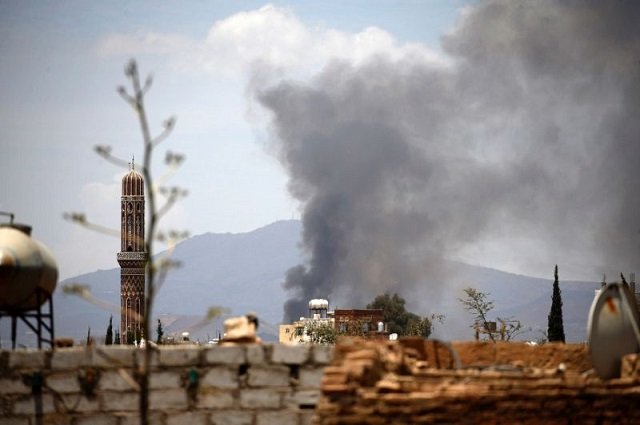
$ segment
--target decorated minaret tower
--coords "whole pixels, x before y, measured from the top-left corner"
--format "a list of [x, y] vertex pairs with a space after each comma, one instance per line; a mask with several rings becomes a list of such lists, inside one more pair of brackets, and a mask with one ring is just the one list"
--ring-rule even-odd
[[145, 277], [145, 266], [147, 258], [145, 250], [145, 213], [144, 180], [143, 176], [135, 170], [134, 162], [132, 161], [129, 172], [122, 178], [121, 215], [121, 250], [116, 256], [121, 269], [121, 284], [120, 288], [121, 306], [121, 318], [120, 322], [121, 334], [121, 342], [126, 343], [136, 340], [140, 340], [142, 331], [142, 319], [144, 315]]

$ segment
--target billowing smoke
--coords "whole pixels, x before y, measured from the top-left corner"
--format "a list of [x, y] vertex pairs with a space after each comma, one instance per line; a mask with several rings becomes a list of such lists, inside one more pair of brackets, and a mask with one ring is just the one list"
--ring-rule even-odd
[[444, 259], [489, 240], [530, 242], [521, 255], [549, 272], [557, 262], [572, 263], [592, 273], [629, 271], [640, 264], [640, 4], [635, 2], [561, 1], [518, 2], [498, 0], [479, 3], [465, 12], [454, 30], [441, 39], [446, 61], [438, 65], [417, 55], [391, 59], [381, 55], [359, 65], [334, 62], [309, 82], [286, 81], [259, 91], [258, 100], [272, 113], [279, 158], [290, 175], [290, 193], [303, 204], [304, 245], [310, 254], [309, 263], [289, 270], [284, 285], [292, 295], [285, 307], [285, 321], [302, 315], [310, 298], [339, 298], [344, 305], [360, 305], [384, 290], [399, 291], [409, 288], [436, 293], [447, 280]]

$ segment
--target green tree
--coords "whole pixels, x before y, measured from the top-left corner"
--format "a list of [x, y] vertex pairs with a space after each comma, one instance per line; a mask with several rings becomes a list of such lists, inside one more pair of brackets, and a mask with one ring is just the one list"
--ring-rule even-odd
[[109, 324], [106, 332], [105, 343], [105, 345], [112, 345], [113, 343], [113, 331], [112, 320], [112, 316], [110, 316]]
[[115, 333], [114, 342], [115, 345], [120, 345], [121, 343], [120, 335], [119, 330], [116, 329]]
[[333, 325], [329, 323], [325, 323], [318, 321], [313, 320], [306, 322], [304, 328], [304, 332], [310, 339], [310, 343], [323, 344], [335, 344], [338, 334], [336, 330]]
[[432, 321], [426, 317], [422, 318], [416, 316], [415, 318], [411, 318], [408, 323], [405, 332], [405, 336], [418, 336], [428, 338], [432, 331]]
[[396, 293], [392, 295], [387, 292], [376, 297], [366, 308], [371, 309], [383, 309], [383, 320], [387, 325], [389, 333], [396, 333], [402, 336], [422, 336], [426, 338], [431, 334], [432, 328], [432, 322], [429, 318], [420, 316], [414, 313], [407, 311], [405, 305], [406, 301]]
[[562, 305], [561, 292], [559, 287], [558, 272], [558, 268], [556, 264], [554, 272], [554, 278], [551, 309], [548, 318], [548, 331], [547, 333], [549, 342], [565, 342], [565, 337], [563, 323]]
[[163, 340], [164, 333], [162, 324], [160, 320], [161, 319], [157, 319], [157, 330], [156, 328], [157, 336], [157, 344], [161, 344]]

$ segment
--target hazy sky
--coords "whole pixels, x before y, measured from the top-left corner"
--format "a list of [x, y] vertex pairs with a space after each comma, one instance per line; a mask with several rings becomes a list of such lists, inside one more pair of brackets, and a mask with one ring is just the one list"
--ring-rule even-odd
[[174, 114], [178, 119], [175, 131], [159, 151], [161, 159], [164, 148], [185, 154], [188, 160], [171, 181], [188, 188], [191, 193], [164, 222], [170, 227], [188, 229], [191, 233], [248, 231], [281, 219], [299, 218], [298, 205], [287, 193], [285, 172], [271, 153], [262, 112], [247, 94], [253, 64], [267, 61], [283, 75], [304, 78], [318, 71], [334, 57], [360, 60], [378, 51], [397, 49], [408, 43], [422, 43], [426, 48], [439, 49], [439, 36], [454, 24], [461, 1], [380, 1], [267, 3], [212, 1], [124, 2], [46, 1], [20, 2], [0, 0], [0, 181], [0, 210], [15, 212], [17, 221], [33, 224], [35, 237], [49, 246], [57, 257], [62, 278], [116, 265], [115, 256], [119, 241], [77, 227], [61, 219], [64, 211], [83, 211], [95, 222], [118, 228], [119, 182], [122, 171], [100, 159], [92, 150], [93, 145], [112, 145], [114, 153], [124, 158], [141, 157], [141, 143], [136, 118], [116, 93], [116, 87], [127, 82], [123, 74], [125, 62], [135, 56], [143, 73], [152, 72], [155, 81], [147, 102], [152, 128], [159, 131], [162, 120]]
[[177, 129], [161, 148], [184, 153], [188, 159], [172, 180], [191, 192], [166, 218], [165, 226], [192, 232], [245, 232], [281, 219], [304, 218], [307, 245], [323, 280], [419, 282], [434, 253], [508, 271], [551, 278], [554, 264], [559, 264], [562, 278], [599, 279], [603, 271], [611, 277], [638, 267], [640, 160], [638, 116], [640, 101], [639, 31], [640, 9], [634, 2], [487, 1], [379, 1], [263, 3], [253, 2], [12, 2], [0, 0], [0, 171], [1, 175], [0, 210], [15, 212], [18, 221], [34, 225], [34, 236], [50, 246], [58, 259], [62, 277], [114, 266], [119, 242], [62, 221], [64, 211], [83, 211], [95, 222], [117, 228], [122, 172], [93, 153], [94, 145], [111, 145], [116, 156], [142, 158], [138, 121], [114, 90], [126, 81], [122, 71], [129, 58], [136, 57], [143, 74], [153, 72], [155, 84], [146, 100], [152, 129], [158, 131], [164, 118], [177, 115]]

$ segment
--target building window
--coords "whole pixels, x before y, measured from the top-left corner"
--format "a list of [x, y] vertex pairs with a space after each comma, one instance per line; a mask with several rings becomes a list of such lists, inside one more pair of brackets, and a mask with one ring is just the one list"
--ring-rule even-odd
[[364, 333], [368, 333], [370, 328], [370, 324], [368, 322], [364, 322], [362, 325], [362, 329]]

